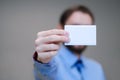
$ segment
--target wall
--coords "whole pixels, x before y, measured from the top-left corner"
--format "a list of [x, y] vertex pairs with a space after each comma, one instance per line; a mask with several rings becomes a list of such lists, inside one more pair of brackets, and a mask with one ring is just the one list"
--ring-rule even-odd
[[96, 60], [102, 64], [104, 69], [107, 80], [119, 80], [120, 72], [119, 55], [120, 57], [120, 35], [119, 37], [120, 31], [120, 23], [119, 25], [120, 19], [120, 4], [119, 6], [120, 1], [118, 0], [67, 0], [28, 0], [30, 1], [24, 0], [0, 0], [0, 80], [34, 80], [33, 75], [33, 65], [32, 56], [34, 52], [34, 41], [36, 38], [36, 33], [43, 30], [51, 29], [55, 28], [58, 23], [58, 21], [59, 17], [63, 10], [69, 7], [70, 6], [78, 4], [82, 4], [88, 6], [92, 10], [94, 14], [96, 19], [97, 31], [97, 37], [98, 35], [97, 42], [97, 46], [95, 47], [90, 47], [86, 50], [85, 55]]

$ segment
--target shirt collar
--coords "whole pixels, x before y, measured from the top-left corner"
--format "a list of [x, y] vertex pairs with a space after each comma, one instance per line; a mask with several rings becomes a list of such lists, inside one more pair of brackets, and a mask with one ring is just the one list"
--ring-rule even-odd
[[[65, 63], [66, 64], [71, 67], [73, 67], [75, 63], [76, 63], [78, 59], [76, 55], [75, 55], [63, 45], [62, 45], [59, 51], [60, 56], [62, 57]], [[80, 59], [82, 60], [82, 64], [84, 68], [84, 61], [85, 63], [84, 58], [82, 54]]]

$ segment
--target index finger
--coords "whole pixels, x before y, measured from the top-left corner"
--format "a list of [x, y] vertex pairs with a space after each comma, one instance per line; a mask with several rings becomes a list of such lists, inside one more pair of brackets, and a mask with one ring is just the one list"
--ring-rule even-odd
[[68, 35], [68, 32], [64, 31], [66, 30], [56, 29], [51, 29], [53, 30], [41, 31], [43, 32], [38, 32], [37, 36], [39, 37], [43, 37], [53, 35]]

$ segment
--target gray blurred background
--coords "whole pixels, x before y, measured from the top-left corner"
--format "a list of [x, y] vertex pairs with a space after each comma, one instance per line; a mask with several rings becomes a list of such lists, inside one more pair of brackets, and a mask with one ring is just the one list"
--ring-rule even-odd
[[34, 52], [34, 41], [36, 37], [37, 32], [44, 30], [56, 28], [56, 26], [58, 22], [59, 17], [63, 10], [64, 10], [70, 6], [80, 4], [88, 6], [92, 11], [94, 14], [96, 19], [97, 31], [97, 46], [93, 47], [88, 47], [88, 48], [84, 54], [87, 56], [96, 60], [102, 64], [104, 69], [107, 80], [119, 80], [120, 74], [120, 45], [120, 8], [120, 1], [118, 0], [0, 0], [0, 80], [34, 80], [33, 73], [33, 63], [32, 56]]

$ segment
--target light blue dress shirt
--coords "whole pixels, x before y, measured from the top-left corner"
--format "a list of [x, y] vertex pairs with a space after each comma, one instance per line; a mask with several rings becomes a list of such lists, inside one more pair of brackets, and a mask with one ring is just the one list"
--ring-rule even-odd
[[76, 67], [77, 66], [74, 66], [78, 59], [77, 56], [76, 56], [71, 52], [64, 46], [62, 46], [58, 52], [58, 54], [54, 57], [53, 58], [49, 63], [45, 64], [40, 63], [36, 61], [34, 61], [34, 74], [35, 80], [105, 80], [105, 79], [102, 67], [101, 66], [99, 63], [91, 59], [86, 58], [85, 56], [81, 56], [81, 61], [82, 59], [83, 66], [81, 66], [81, 72], [78, 71]]

